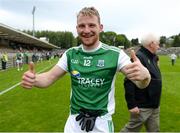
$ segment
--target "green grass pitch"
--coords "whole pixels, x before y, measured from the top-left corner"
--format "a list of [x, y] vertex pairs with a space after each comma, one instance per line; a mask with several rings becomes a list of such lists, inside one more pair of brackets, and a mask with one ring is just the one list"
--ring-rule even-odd
[[[69, 113], [70, 86], [70, 78], [67, 73], [63, 78], [59, 80], [51, 86], [46, 89], [40, 89], [34, 88], [30, 90], [24, 89], [19, 86], [1, 95], [0, 96], [0, 132], [4, 132], [8, 131], [13, 132], [63, 132], [64, 126]], [[160, 56], [160, 68], [162, 73], [163, 81], [163, 86], [162, 93], [160, 111], [161, 109], [160, 118], [160, 126], [161, 132], [180, 132], [180, 59], [177, 59], [175, 66], [171, 66], [170, 58], [166, 56]], [[117, 74], [116, 83], [116, 92], [115, 96], [116, 100], [116, 110], [113, 116], [115, 131], [119, 132], [122, 127], [128, 122], [129, 116], [124, 96], [123, 81], [123, 74]], [[14, 68], [9, 69], [5, 71], [0, 71], [0, 92], [12, 86], [17, 83], [21, 80], [22, 73], [27, 70], [27, 65], [24, 66], [24, 71], [19, 72]], [[54, 60], [50, 62], [46, 61], [36, 64], [36, 70], [37, 72], [43, 69], [50, 69], [50, 66], [54, 65], [58, 60]], [[144, 129], [141, 130], [144, 131]]]

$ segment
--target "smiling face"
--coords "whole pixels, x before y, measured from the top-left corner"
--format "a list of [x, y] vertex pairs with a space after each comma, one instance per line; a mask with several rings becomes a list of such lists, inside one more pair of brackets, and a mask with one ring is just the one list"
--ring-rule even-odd
[[80, 13], [77, 18], [77, 27], [76, 25], [77, 32], [79, 37], [82, 42], [85, 49], [93, 49], [97, 47], [99, 42], [99, 35], [103, 28], [103, 27], [100, 23], [100, 21], [98, 17], [99, 16], [97, 16], [93, 14], [84, 14]]

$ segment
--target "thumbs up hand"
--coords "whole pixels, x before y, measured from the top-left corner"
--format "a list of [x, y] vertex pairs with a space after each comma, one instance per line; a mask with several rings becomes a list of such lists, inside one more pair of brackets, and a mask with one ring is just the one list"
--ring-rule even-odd
[[130, 52], [131, 58], [133, 61], [134, 63], [134, 61], [138, 61], [139, 60], [136, 55], [134, 50], [131, 50]]
[[33, 62], [30, 62], [29, 65], [29, 70], [31, 73], [35, 73], [35, 67]]
[[147, 87], [147, 86], [149, 83], [151, 78], [149, 72], [147, 68], [143, 66], [138, 58], [135, 54], [134, 50], [131, 50], [131, 58], [133, 62], [130, 64], [126, 66], [125, 67], [123, 70], [123, 71], [128, 79], [132, 80], [132, 81], [136, 82], [136, 84], [139, 88], [143, 88]]
[[21, 83], [22, 87], [29, 89], [30, 89], [34, 86], [35, 82], [35, 77], [36, 79], [35, 72], [35, 67], [33, 62], [30, 62], [29, 65], [29, 70], [24, 73], [22, 77], [22, 82]]

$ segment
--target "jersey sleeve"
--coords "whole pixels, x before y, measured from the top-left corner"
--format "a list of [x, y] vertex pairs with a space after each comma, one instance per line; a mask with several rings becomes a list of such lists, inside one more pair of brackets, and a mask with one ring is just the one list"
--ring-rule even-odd
[[119, 71], [125, 66], [131, 63], [130, 58], [123, 50], [121, 50], [119, 56], [118, 60], [117, 71]]
[[67, 58], [66, 51], [59, 60], [57, 64], [56, 65], [61, 68], [67, 72], [68, 72], [67, 63]]

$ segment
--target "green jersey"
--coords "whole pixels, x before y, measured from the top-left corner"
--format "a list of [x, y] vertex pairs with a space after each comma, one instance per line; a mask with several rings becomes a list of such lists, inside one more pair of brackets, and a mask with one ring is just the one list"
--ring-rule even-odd
[[64, 53], [62, 57], [59, 61], [57, 65], [66, 71], [70, 73], [71, 77], [71, 88], [72, 86], [71, 95], [71, 103], [70, 107], [71, 111], [71, 114], [74, 114], [79, 113], [79, 109], [82, 108], [93, 110], [102, 110], [104, 114], [108, 113], [113, 115], [115, 106], [114, 95], [114, 87], [115, 75], [118, 70], [119, 72], [121, 68], [130, 63], [130, 59], [129, 58], [123, 51], [118, 48], [110, 46], [100, 43], [100, 45], [95, 50], [91, 51], [85, 51], [82, 46], [76, 47], [71, 48]]
[[23, 58], [23, 53], [19, 52], [21, 53], [17, 53], [16, 56], [16, 60], [22, 60]]

